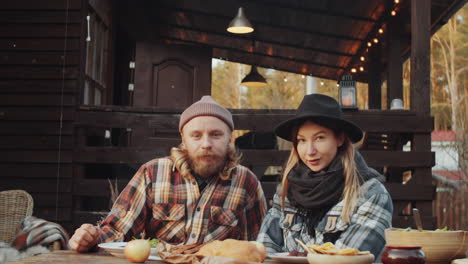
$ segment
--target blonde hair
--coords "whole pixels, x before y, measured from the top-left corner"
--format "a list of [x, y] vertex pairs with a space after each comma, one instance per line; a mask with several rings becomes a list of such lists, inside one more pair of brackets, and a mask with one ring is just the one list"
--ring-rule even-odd
[[[189, 157], [187, 149], [181, 144], [177, 147], [173, 147], [171, 150], [171, 158], [173, 161], [176, 168], [181, 174], [186, 179], [190, 173], [192, 168], [190, 166]], [[230, 179], [231, 173], [236, 167], [236, 166], [240, 164], [241, 155], [237, 152], [234, 143], [230, 142], [228, 146], [227, 157], [225, 164], [222, 170], [220, 171], [219, 176], [222, 180], [226, 180]]]
[[[344, 142], [342, 146], [338, 148], [337, 156], [341, 156], [341, 161], [343, 166], [345, 182], [345, 186], [341, 197], [344, 202], [341, 217], [347, 223], [349, 223], [352, 214], [355, 209], [357, 202], [360, 197], [360, 176], [354, 159], [355, 157], [355, 149], [352, 142], [346, 134], [343, 134], [344, 138]], [[285, 201], [286, 195], [287, 197], [288, 183], [287, 176], [295, 166], [299, 163], [300, 159], [297, 150], [297, 135], [299, 128], [299, 126], [292, 129], [292, 137], [293, 145], [282, 176], [282, 184], [280, 196], [281, 202], [281, 207], [284, 208]], [[343, 132], [338, 132], [334, 131], [335, 136], [339, 135]]]

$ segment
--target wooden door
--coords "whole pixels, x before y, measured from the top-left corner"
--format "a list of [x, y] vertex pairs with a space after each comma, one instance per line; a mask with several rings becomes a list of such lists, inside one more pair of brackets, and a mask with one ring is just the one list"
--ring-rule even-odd
[[209, 95], [211, 91], [211, 49], [199, 47], [180, 45], [167, 45], [148, 42], [140, 42], [136, 44], [135, 88], [133, 98], [133, 106], [153, 106], [165, 108], [184, 108], [199, 100], [204, 95]]
[[[148, 42], [137, 42], [135, 52], [135, 61], [133, 106], [140, 107], [152, 107], [166, 109], [183, 110], [194, 102], [199, 100], [202, 96], [211, 94], [211, 49], [184, 45], [167, 45]], [[132, 131], [131, 140], [131, 146], [141, 148], [161, 148], [161, 140], [167, 142], [168, 140], [177, 141], [179, 138], [179, 131], [172, 128], [163, 129], [137, 128]], [[169, 149], [164, 149], [168, 155]], [[179, 143], [175, 142], [174, 147]]]

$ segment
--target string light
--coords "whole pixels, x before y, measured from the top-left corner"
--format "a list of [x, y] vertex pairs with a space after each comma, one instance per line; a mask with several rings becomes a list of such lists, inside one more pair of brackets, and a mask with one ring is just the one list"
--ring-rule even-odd
[[322, 82], [321, 80], [320, 85], [323, 86], [324, 84], [323, 80]]
[[374, 43], [378, 43], [380, 41], [376, 38], [374, 38], [373, 41]]
[[360, 66], [359, 69], [361, 72], [364, 71], [364, 67], [362, 66]]
[[364, 56], [360, 56], [360, 60], [363, 61], [365, 61], [365, 57]]
[[378, 32], [381, 34], [385, 33], [383, 32], [385, 31], [381, 28], [379, 28]]
[[356, 68], [352, 68], [351, 71], [352, 73], [356, 73], [357, 72]]
[[372, 46], [372, 43], [371, 42], [367, 42], [367, 46], [370, 47]]
[[337, 87], [339, 87], [339, 84], [336, 84]]
[[391, 13], [392, 16], [395, 16], [396, 15], [396, 11], [394, 10], [392, 10]]
[[394, 0], [395, 5], [396, 4], [399, 4], [400, 1], [398, 0]]

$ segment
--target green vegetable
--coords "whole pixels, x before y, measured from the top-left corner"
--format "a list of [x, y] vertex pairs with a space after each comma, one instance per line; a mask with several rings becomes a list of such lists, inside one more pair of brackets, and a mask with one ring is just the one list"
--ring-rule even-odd
[[154, 248], [158, 245], [159, 241], [158, 239], [151, 239], [150, 241], [149, 239], [150, 247], [153, 248]]
[[[159, 240], [155, 238], [153, 239], [147, 239], [149, 243], [151, 248], [155, 248], [158, 244], [159, 242]], [[133, 237], [132, 236], [132, 240], [135, 240], [139, 238]]]

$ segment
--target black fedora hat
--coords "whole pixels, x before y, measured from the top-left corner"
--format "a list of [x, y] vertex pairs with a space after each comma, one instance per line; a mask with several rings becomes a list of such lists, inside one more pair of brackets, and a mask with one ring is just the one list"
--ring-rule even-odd
[[304, 97], [294, 116], [278, 125], [275, 130], [276, 135], [288, 141], [292, 141], [292, 129], [296, 126], [308, 120], [317, 122], [318, 124], [326, 127], [333, 128], [343, 131], [351, 140], [354, 143], [358, 142], [363, 136], [362, 130], [355, 124], [347, 120], [343, 119], [340, 105], [334, 98], [321, 94], [311, 94]]

